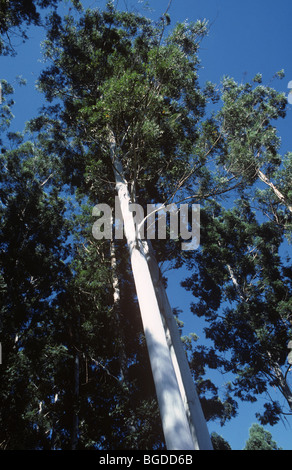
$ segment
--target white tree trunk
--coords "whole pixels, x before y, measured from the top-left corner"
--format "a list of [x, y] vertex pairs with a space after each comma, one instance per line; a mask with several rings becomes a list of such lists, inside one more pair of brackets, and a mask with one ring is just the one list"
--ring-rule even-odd
[[166, 337], [182, 398], [188, 420], [195, 449], [198, 450], [211, 450], [213, 449], [209, 433], [197, 392], [180, 336], [177, 324], [174, 317], [165, 288], [158, 273], [159, 269], [156, 259], [151, 253], [152, 249], [150, 242], [144, 244], [145, 249], [148, 250], [149, 256], [147, 257], [149, 266], [157, 296], [160, 310], [165, 320], [164, 325]]
[[133, 214], [130, 210], [130, 198], [127, 183], [123, 176], [123, 169], [117, 151], [114, 135], [110, 132], [111, 156], [114, 167], [116, 186], [120, 203], [124, 226], [130, 257], [136, 290], [152, 371], [160, 412], [167, 450], [194, 450], [193, 441], [174, 369], [172, 363], [158, 304], [147, 261], [143, 252], [143, 248], [137, 237]]

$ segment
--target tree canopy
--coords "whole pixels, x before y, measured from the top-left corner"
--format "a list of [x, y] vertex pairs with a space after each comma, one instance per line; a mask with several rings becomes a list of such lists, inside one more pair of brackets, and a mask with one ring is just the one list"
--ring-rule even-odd
[[[117, 10], [111, 1], [104, 10], [90, 9], [84, 11], [77, 2], [64, 18], [53, 9], [46, 21], [47, 35], [44, 45], [44, 55], [50, 65], [41, 72], [37, 86], [48, 102], [40, 113], [28, 123], [24, 133], [9, 133], [13, 89], [2, 80], [1, 126], [0, 233], [1, 339], [5, 353], [1, 370], [1, 449], [162, 449], [165, 445], [151, 370], [125, 239], [94, 239], [92, 209], [98, 203], [114, 204], [116, 193], [114, 174], [118, 171], [111, 157], [111, 135], [114, 139], [132, 202], [142, 205], [176, 203], [200, 204], [201, 241], [198, 250], [181, 250], [182, 237], [150, 240], [162, 273], [162, 283], [168, 284], [162, 268], [167, 264], [173, 269], [184, 267], [190, 271], [182, 285], [195, 296], [191, 309], [193, 314], [206, 320], [205, 333], [211, 347], [184, 337], [184, 344], [206, 419], [219, 419], [222, 424], [236, 415], [239, 400], [255, 402], [259, 396], [268, 398], [257, 416], [262, 424], [276, 424], [283, 413], [291, 413], [292, 397], [288, 378], [287, 345], [291, 337], [292, 259], [282, 257], [282, 245], [290, 241], [292, 212], [291, 174], [292, 154], [280, 155], [280, 141], [276, 126], [277, 120], [285, 118], [286, 97], [265, 84], [258, 74], [251, 83], [239, 84], [228, 76], [218, 85], [208, 82], [202, 87], [199, 80], [200, 64], [199, 58], [200, 44], [209, 29], [206, 21], [184, 22], [173, 26], [166, 12], [156, 23], [138, 14]], [[10, 2], [10, 11], [2, 9], [1, 34], [6, 37], [12, 28], [40, 21], [36, 8], [55, 6], [57, 2], [30, 3], [25, 10], [17, 9], [17, 2]], [[223, 394], [207, 374], [215, 368], [231, 376]], [[284, 398], [284, 407], [273, 393], [276, 388]], [[219, 448], [226, 445], [218, 436], [212, 436]], [[2, 44], [2, 54], [10, 48]]]
[[253, 451], [263, 450], [267, 451], [274, 450], [282, 450], [272, 438], [271, 433], [267, 431], [261, 426], [257, 424], [253, 424], [249, 431], [249, 438], [245, 445], [244, 450]]

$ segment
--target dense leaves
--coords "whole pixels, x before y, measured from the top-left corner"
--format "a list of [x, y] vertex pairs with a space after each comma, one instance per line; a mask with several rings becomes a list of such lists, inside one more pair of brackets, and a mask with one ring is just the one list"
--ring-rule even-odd
[[[6, 82], [2, 83], [3, 101], [1, 105], [0, 256], [1, 340], [3, 347], [3, 365], [1, 369], [1, 449], [162, 449], [164, 444], [155, 393], [127, 251], [124, 240], [96, 240], [92, 235], [92, 207], [99, 202], [114, 205], [115, 187], [109, 135], [114, 135], [132, 199], [140, 204], [188, 201], [201, 204], [201, 246], [194, 252], [181, 252], [179, 240], [152, 240], [159, 263], [176, 267], [187, 266], [191, 274], [182, 284], [195, 295], [192, 312], [206, 321], [207, 346], [184, 341], [207, 421], [217, 419], [223, 424], [236, 415], [239, 400], [256, 401], [259, 396], [271, 395], [258, 415], [262, 423], [275, 424], [283, 411], [291, 411], [291, 393], [287, 377], [287, 343], [291, 336], [291, 305], [292, 283], [291, 259], [283, 257], [282, 250], [291, 233], [291, 153], [280, 156], [280, 141], [275, 126], [276, 119], [285, 117], [286, 97], [263, 84], [259, 74], [251, 84], [238, 84], [227, 76], [219, 87], [209, 82], [199, 88], [199, 45], [207, 30], [207, 22], [183, 23], [172, 27], [169, 16], [163, 15], [156, 24], [137, 14], [119, 11], [109, 2], [105, 10], [76, 11], [62, 19], [54, 10], [47, 20], [47, 36], [44, 49], [49, 65], [40, 75], [38, 85], [48, 102], [39, 115], [27, 124], [27, 134], [7, 133], [11, 117], [12, 89]], [[2, 36], [23, 22], [38, 24], [40, 18], [35, 6], [46, 7], [56, 2], [30, 2], [16, 12], [17, 2], [9, 2], [10, 10], [2, 11]], [[208, 373], [216, 370], [229, 376], [223, 392]], [[219, 436], [212, 436], [217, 448], [228, 447]], [[283, 408], [273, 392], [278, 389], [287, 404]], [[215, 112], [205, 117], [207, 105], [215, 106]]]
[[267, 431], [262, 427], [257, 424], [253, 424], [249, 431], [249, 438], [243, 450], [254, 451], [263, 450], [267, 451], [276, 450], [282, 450], [272, 438], [271, 433]]
[[55, 393], [55, 368], [63, 367], [67, 356], [67, 350], [59, 341], [60, 328], [64, 330], [57, 315], [56, 304], [58, 298], [63, 295], [70, 273], [65, 263], [68, 253], [65, 244], [69, 228], [63, 223], [64, 203], [55, 188], [48, 192], [44, 191], [47, 177], [45, 166], [32, 142], [25, 142], [20, 145], [17, 150], [7, 151], [1, 156], [1, 233], [0, 237], [1, 283], [1, 337], [3, 352], [3, 365], [1, 369], [1, 400], [2, 404], [1, 425], [1, 447], [6, 448], [29, 448], [33, 446], [44, 445], [46, 429], [42, 423], [42, 416], [40, 410], [44, 401], [49, 405]]
[[[225, 210], [217, 204], [211, 203], [205, 207], [201, 214], [202, 218], [201, 248], [193, 254], [193, 259], [189, 262], [194, 272], [182, 285], [193, 292], [197, 300], [193, 303], [192, 310], [196, 315], [205, 317], [209, 324], [205, 329], [207, 338], [211, 338], [215, 349], [205, 350], [195, 352], [193, 367], [198, 372], [198, 364], [201, 358], [211, 368], [221, 367], [227, 372], [238, 374], [231, 387], [232, 393], [243, 400], [256, 401], [256, 395], [269, 391], [269, 386], [277, 387], [287, 400], [288, 410], [291, 406], [291, 393], [281, 367], [287, 365], [287, 344], [290, 336], [291, 308], [291, 260], [287, 259], [288, 265], [278, 256], [283, 239], [283, 232], [272, 222], [259, 223], [246, 200], [242, 199], [233, 210]], [[277, 421], [281, 408], [275, 402], [272, 407], [268, 406], [260, 419], [264, 423]], [[227, 351], [231, 354], [230, 359], [226, 360]], [[205, 375], [205, 369], [200, 374]]]

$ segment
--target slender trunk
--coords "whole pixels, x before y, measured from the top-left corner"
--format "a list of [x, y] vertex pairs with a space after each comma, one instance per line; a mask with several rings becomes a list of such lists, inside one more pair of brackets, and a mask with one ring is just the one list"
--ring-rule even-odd
[[229, 264], [227, 264], [227, 270], [228, 268], [230, 278], [233, 284], [240, 299], [241, 300], [245, 302], [247, 301], [247, 299], [245, 295], [242, 291], [234, 274], [233, 270]]
[[212, 450], [212, 444], [204, 415], [201, 406], [197, 392], [180, 336], [179, 332], [169, 301], [164, 285], [162, 283], [158, 265], [149, 241], [144, 244], [148, 256], [147, 258], [158, 301], [164, 320], [164, 327], [168, 345], [184, 405], [186, 414], [188, 419], [194, 445], [196, 450]]
[[113, 296], [114, 305], [117, 307], [120, 301], [120, 293], [119, 282], [118, 277], [116, 272], [117, 270], [117, 264], [115, 250], [114, 242], [112, 241], [111, 240], [110, 249], [111, 260], [112, 276]]
[[159, 308], [147, 261], [143, 252], [141, 244], [137, 237], [133, 214], [129, 209], [130, 199], [127, 183], [123, 175], [123, 169], [117, 151], [114, 135], [110, 133], [111, 155], [114, 168], [117, 189], [129, 252], [137, 295], [152, 371], [160, 412], [167, 450], [194, 450], [193, 442], [178, 385], [166, 339]]
[[71, 445], [71, 450], [76, 450], [78, 445], [79, 435], [79, 409], [80, 387], [80, 352], [79, 348], [80, 342], [80, 313], [76, 312], [73, 316], [72, 321], [73, 321], [72, 328], [72, 349], [74, 354], [73, 375], [74, 383], [73, 381], [72, 402], [72, 422]]
[[[123, 327], [121, 323], [120, 312], [120, 303], [121, 297], [120, 293], [119, 280], [117, 272], [117, 261], [116, 256], [115, 245], [113, 240], [111, 240], [110, 249], [111, 258], [112, 278], [113, 293], [114, 311], [117, 327], [119, 333], [119, 337], [117, 339], [119, 352], [120, 370], [120, 381], [125, 390], [129, 390], [129, 383], [127, 361], [127, 357], [125, 351], [125, 337]], [[135, 433], [137, 431], [133, 421], [132, 423], [126, 425], [130, 434]], [[135, 436], [135, 442], [137, 439]]]
[[287, 202], [285, 197], [276, 187], [261, 170], [258, 170], [258, 174], [260, 179], [273, 190], [274, 193], [283, 204], [287, 207], [290, 212], [292, 212], [292, 205], [291, 205]]

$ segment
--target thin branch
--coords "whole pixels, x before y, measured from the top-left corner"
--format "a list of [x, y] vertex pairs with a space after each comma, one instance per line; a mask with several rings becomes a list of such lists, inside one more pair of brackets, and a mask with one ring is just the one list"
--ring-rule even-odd
[[288, 209], [292, 214], [292, 206], [286, 201], [285, 197], [276, 187], [268, 178], [259, 168], [257, 172], [257, 173], [260, 179], [273, 190], [274, 193], [278, 198]]
[[40, 182], [40, 187], [43, 187], [49, 180], [53, 175], [53, 173], [51, 173], [46, 180], [44, 180], [41, 184]]
[[99, 367], [101, 367], [107, 374], [108, 375], [115, 379], [119, 384], [120, 382], [120, 380], [115, 376], [100, 362], [91, 357], [90, 358], [90, 359], [93, 363]]
[[[178, 187], [174, 194], [178, 191], [180, 187], [184, 184], [186, 180], [190, 178], [194, 172], [198, 169], [198, 168], [197, 164], [196, 166], [194, 165], [190, 171], [186, 176], [182, 178], [178, 184]], [[208, 156], [221, 138], [222, 136], [222, 134], [220, 134], [212, 146], [203, 157], [203, 161], [205, 161]], [[202, 163], [199, 167], [204, 165], [204, 163]]]

